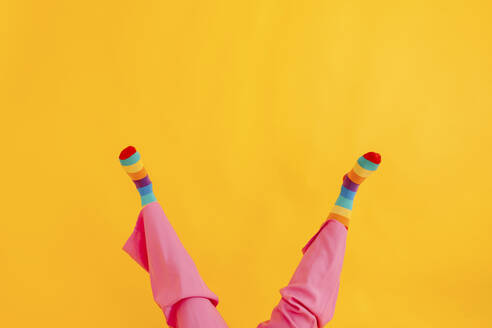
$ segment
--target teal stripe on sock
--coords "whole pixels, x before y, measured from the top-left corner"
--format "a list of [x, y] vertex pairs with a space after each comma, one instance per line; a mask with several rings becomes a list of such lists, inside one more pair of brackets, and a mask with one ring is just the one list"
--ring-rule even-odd
[[337, 200], [335, 204], [336, 205], [343, 207], [347, 209], [352, 210], [353, 202], [353, 200], [347, 199], [340, 195]]
[[356, 192], [352, 191], [348, 189], [343, 186], [342, 187], [340, 194], [342, 196], [347, 199], [353, 200], [355, 198]]
[[141, 196], [141, 202], [142, 206], [143, 206], [152, 202], [157, 201], [157, 200], [154, 194], [152, 193], [151, 193]]
[[122, 160], [120, 160], [121, 165], [123, 166], [127, 166], [132, 165], [136, 163], [140, 160], [140, 155], [138, 151], [133, 154], [133, 155], [126, 159]]
[[362, 156], [358, 159], [358, 161], [359, 165], [363, 168], [370, 171], [374, 171], [378, 169], [379, 164], [376, 164], [368, 160]]
[[137, 189], [141, 196], [143, 196], [149, 193], [152, 193], [153, 191], [152, 183], [148, 185], [140, 188], [137, 188]]

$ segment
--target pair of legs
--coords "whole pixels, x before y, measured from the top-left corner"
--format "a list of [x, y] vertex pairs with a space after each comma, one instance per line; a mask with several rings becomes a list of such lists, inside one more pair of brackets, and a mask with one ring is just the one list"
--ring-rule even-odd
[[[134, 231], [123, 248], [133, 259], [149, 273], [153, 295], [156, 302], [163, 311], [169, 326], [179, 328], [226, 328], [227, 325], [217, 310], [218, 298], [206, 285], [200, 276], [193, 261], [181, 243], [160, 205], [153, 194], [152, 185], [138, 153], [133, 147], [128, 147], [119, 154], [121, 163], [136, 185], [141, 197], [143, 207], [139, 215]], [[370, 174], [376, 170], [380, 162], [380, 156], [375, 153], [368, 153], [359, 159], [352, 170], [344, 178], [340, 194], [330, 214], [319, 230], [309, 241], [302, 250], [304, 255], [288, 285], [280, 290], [281, 298], [277, 306], [273, 309], [270, 320], [259, 324], [257, 328], [320, 328], [333, 318], [338, 291], [350, 216], [355, 195], [358, 187]]]

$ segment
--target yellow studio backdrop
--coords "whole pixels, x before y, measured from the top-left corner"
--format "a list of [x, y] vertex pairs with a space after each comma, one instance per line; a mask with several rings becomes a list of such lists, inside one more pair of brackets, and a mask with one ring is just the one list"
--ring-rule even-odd
[[247, 328], [267, 319], [300, 259], [302, 246], [317, 231], [338, 195], [342, 176], [365, 151], [379, 151], [383, 159], [380, 169], [363, 185], [355, 204], [335, 316], [329, 327], [489, 327], [492, 286], [491, 206], [492, 88], [492, 6], [490, 1], [162, 1], [0, 1], [0, 87], [2, 170], [0, 249], [0, 327], [163, 327], [164, 317], [153, 301], [148, 276], [120, 249], [134, 226], [140, 206], [137, 192], [117, 160], [120, 149], [133, 144], [142, 154], [159, 200], [208, 285], [220, 298], [219, 309], [230, 327]]

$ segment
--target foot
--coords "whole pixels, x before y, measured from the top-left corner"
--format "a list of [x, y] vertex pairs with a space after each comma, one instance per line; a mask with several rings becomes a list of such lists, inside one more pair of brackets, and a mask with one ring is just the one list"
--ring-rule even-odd
[[353, 207], [353, 203], [355, 196], [360, 184], [375, 171], [377, 170], [381, 161], [381, 157], [379, 153], [369, 152], [359, 158], [350, 172], [345, 175], [343, 179], [343, 183], [340, 194], [327, 219], [333, 219], [343, 223], [348, 230], [349, 224]]
[[153, 188], [152, 183], [144, 166], [143, 165], [140, 155], [133, 146], [129, 146], [122, 150], [119, 156], [120, 163], [135, 184], [140, 195], [142, 207], [152, 202], [157, 201], [153, 192]]

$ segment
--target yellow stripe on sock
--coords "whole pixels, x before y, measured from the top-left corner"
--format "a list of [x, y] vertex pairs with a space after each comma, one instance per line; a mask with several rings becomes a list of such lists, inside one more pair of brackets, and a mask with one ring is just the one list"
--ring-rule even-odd
[[128, 173], [132, 180], [139, 180], [144, 178], [147, 174], [147, 172], [145, 168], [142, 168], [139, 172], [133, 173]]
[[365, 178], [360, 176], [352, 169], [347, 175], [349, 179], [353, 182], [357, 184], [361, 184], [365, 179]]
[[143, 167], [143, 163], [140, 159], [137, 163], [127, 166], [123, 166], [123, 167], [127, 173], [136, 173], [140, 171]]
[[353, 168], [354, 172], [359, 176], [363, 178], [367, 178], [368, 177], [372, 174], [372, 171], [370, 171], [361, 167], [359, 163], [358, 164], [357, 162]]
[[333, 219], [338, 221], [348, 228], [349, 226], [350, 219], [341, 215], [337, 214], [332, 212], [333, 213], [330, 213], [327, 219]]
[[337, 214], [338, 214], [347, 218], [349, 218], [351, 217], [351, 213], [352, 211], [343, 207], [336, 205], [332, 208], [331, 212]]

